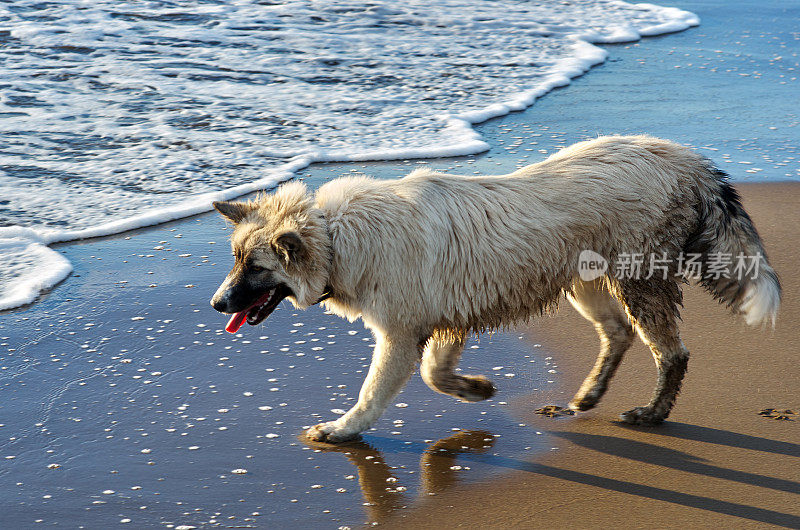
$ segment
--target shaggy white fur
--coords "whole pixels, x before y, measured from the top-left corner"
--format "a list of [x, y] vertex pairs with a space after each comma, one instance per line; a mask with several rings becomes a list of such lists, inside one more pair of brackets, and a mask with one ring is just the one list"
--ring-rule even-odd
[[[275, 269], [274, 278], [292, 291], [290, 298], [299, 308], [308, 306], [328, 291], [327, 308], [348, 319], [362, 318], [377, 339], [371, 367], [355, 407], [339, 419], [310, 429], [311, 438], [335, 442], [351, 438], [376, 420], [422, 359], [422, 376], [432, 389], [471, 401], [490, 397], [495, 389], [484, 377], [455, 375], [454, 371], [467, 334], [515, 324], [554, 307], [563, 292], [597, 327], [604, 345], [598, 363], [571, 404], [582, 411], [596, 403], [633, 336], [631, 323], [653, 351], [661, 375], [652, 402], [622, 415], [630, 423], [657, 423], [666, 417], [678, 392], [688, 356], [677, 331], [680, 271], [674, 267], [682, 253], [697, 253], [705, 264], [717, 253], [758, 255], [759, 277], [734, 279], [732, 264], [719, 276], [699, 280], [712, 294], [746, 316], [748, 324], [774, 320], [780, 299], [780, 287], [751, 221], [742, 208], [735, 191], [707, 159], [689, 149], [667, 141], [644, 136], [602, 138], [568, 147], [546, 160], [503, 176], [464, 177], [420, 169], [397, 181], [345, 176], [321, 186], [312, 200], [301, 183], [290, 183], [245, 209], [232, 240], [242, 254], [272, 248], [277, 234], [294, 231], [306, 253], [284, 267], [279, 259], [260, 258]], [[663, 256], [671, 260], [668, 278], [615, 278], [612, 269], [602, 281], [586, 283], [578, 279], [578, 256], [590, 249], [614, 264], [621, 256], [635, 254]]]

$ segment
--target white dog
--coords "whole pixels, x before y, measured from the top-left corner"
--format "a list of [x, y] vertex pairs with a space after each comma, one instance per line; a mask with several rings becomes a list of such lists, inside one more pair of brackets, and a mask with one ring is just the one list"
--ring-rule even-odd
[[[705, 267], [696, 278], [713, 295], [753, 324], [774, 321], [780, 299], [780, 286], [753, 225], [724, 174], [699, 154], [671, 142], [644, 136], [602, 138], [576, 144], [541, 162], [503, 176], [464, 177], [419, 170], [397, 181], [348, 176], [325, 184], [312, 197], [301, 182], [286, 183], [272, 194], [250, 203], [214, 203], [217, 209], [235, 224], [232, 240], [236, 264], [211, 301], [220, 312], [233, 313], [228, 329], [237, 330], [243, 323], [258, 324], [286, 297], [300, 309], [323, 300], [328, 309], [351, 320], [361, 318], [377, 339], [372, 363], [356, 405], [339, 419], [312, 427], [307, 433], [312, 439], [334, 442], [350, 439], [374, 423], [411, 375], [419, 361], [422, 378], [434, 390], [471, 402], [488, 398], [494, 394], [494, 385], [482, 376], [459, 376], [454, 372], [468, 334], [513, 325], [554, 307], [562, 293], [597, 328], [603, 345], [597, 363], [569, 406], [584, 411], [597, 404], [636, 331], [653, 352], [659, 373], [652, 401], [620, 415], [626, 423], [659, 423], [667, 417], [679, 391], [689, 355], [680, 338], [677, 323], [681, 294], [679, 284], [691, 275], [681, 267], [686, 255], [694, 255], [694, 263]], [[611, 263], [629, 255], [658, 256], [664, 274], [606, 275], [594, 281], [581, 281], [578, 271], [580, 254], [589, 249]], [[737, 256], [752, 258], [750, 275], [737, 274]]]

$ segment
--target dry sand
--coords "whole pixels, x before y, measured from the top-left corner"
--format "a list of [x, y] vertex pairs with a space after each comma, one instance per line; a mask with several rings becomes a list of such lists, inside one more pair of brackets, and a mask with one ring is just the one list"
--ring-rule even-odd
[[[595, 410], [572, 417], [549, 419], [532, 413], [534, 409], [545, 404], [535, 395], [513, 404], [519, 418], [559, 439], [558, 450], [526, 460], [507, 459], [504, 464], [513, 469], [503, 481], [459, 487], [429, 499], [413, 510], [400, 512], [384, 526], [409, 528], [424, 527], [561, 528], [618, 527], [632, 528], [800, 526], [800, 421], [778, 421], [758, 415], [763, 408], [800, 410], [800, 280], [794, 270], [800, 260], [797, 231], [800, 221], [800, 183], [742, 184], [737, 186], [764, 240], [769, 256], [783, 283], [784, 299], [775, 331], [748, 328], [698, 288], [686, 289], [682, 329], [683, 339], [692, 354], [683, 391], [668, 422], [659, 427], [631, 428], [616, 422], [617, 413], [647, 402], [657, 375], [649, 351], [638, 341], [626, 356], [605, 398]], [[599, 345], [593, 328], [565, 303], [557, 316], [538, 320], [529, 329], [530, 338], [555, 352], [563, 379], [565, 402], [589, 370]]]

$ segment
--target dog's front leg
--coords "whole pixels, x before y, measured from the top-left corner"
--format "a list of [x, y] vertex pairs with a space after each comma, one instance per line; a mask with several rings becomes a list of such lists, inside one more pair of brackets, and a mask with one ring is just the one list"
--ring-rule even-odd
[[337, 420], [316, 425], [307, 431], [307, 436], [313, 440], [334, 443], [353, 439], [377, 420], [395, 396], [409, 379], [420, 356], [420, 339], [416, 334], [402, 333], [385, 334], [375, 331], [376, 343], [370, 368], [360, 391], [358, 401], [355, 406]]

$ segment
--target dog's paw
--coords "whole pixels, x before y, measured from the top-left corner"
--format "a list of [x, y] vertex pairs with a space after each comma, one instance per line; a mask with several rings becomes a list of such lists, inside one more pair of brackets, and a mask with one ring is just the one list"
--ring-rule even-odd
[[635, 425], [656, 425], [664, 422], [664, 416], [660, 414], [656, 414], [654, 410], [650, 407], [637, 407], [619, 415], [620, 420], [628, 424]]
[[595, 394], [590, 394], [580, 397], [576, 396], [568, 403], [568, 408], [572, 410], [581, 412], [589, 410], [595, 407], [599, 399]]
[[313, 441], [331, 443], [339, 443], [354, 440], [359, 438], [359, 433], [349, 431], [338, 426], [335, 421], [331, 421], [313, 426], [306, 431], [306, 436]]
[[496, 393], [496, 388], [492, 382], [485, 377], [479, 375], [477, 376], [462, 376], [457, 378], [457, 388], [451, 394], [464, 401], [471, 402], [475, 402], [491, 398]]

